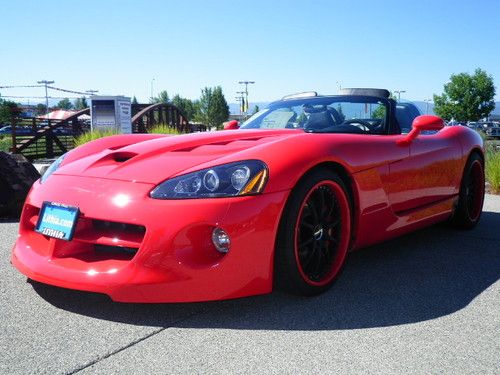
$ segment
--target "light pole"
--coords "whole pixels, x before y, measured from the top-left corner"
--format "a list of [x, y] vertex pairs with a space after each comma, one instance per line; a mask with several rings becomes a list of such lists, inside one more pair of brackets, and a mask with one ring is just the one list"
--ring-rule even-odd
[[240, 94], [240, 113], [243, 118], [243, 113], [247, 112], [246, 111], [245, 106], [245, 91], [238, 91], [237, 94]]
[[48, 96], [48, 94], [47, 85], [55, 83], [53, 82], [55, 81], [42, 80], [41, 81], [37, 81], [38, 84], [42, 84], [45, 86], [45, 90], [46, 108], [46, 115], [48, 121], [49, 115]]
[[[242, 96], [238, 96], [234, 98], [238, 101], [239, 105], [240, 119], [241, 119], [243, 111], [243, 103], [244, 97]], [[239, 91], [238, 93], [240, 93]]]
[[238, 100], [238, 102], [240, 106], [240, 117], [244, 116], [243, 115], [243, 112], [245, 108], [245, 98], [242, 94], [246, 93], [242, 91], [238, 91], [237, 94], [241, 94], [234, 99]]
[[406, 93], [406, 91], [404, 90], [395, 90], [394, 92], [398, 94], [398, 102], [400, 102], [401, 97], [401, 93]]
[[239, 84], [244, 84], [245, 86], [245, 92], [244, 90], [246, 103], [245, 118], [246, 118], [248, 110], [248, 86], [249, 84], [253, 84], [256, 82], [254, 81], [239, 81]]
[[429, 103], [433, 100], [431, 99], [424, 99], [424, 100], [426, 104], [426, 114], [430, 113], [429, 112]]

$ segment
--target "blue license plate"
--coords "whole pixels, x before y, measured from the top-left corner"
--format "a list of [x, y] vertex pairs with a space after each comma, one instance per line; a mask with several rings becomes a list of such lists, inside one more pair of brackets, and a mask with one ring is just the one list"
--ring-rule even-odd
[[35, 228], [36, 231], [44, 235], [68, 241], [72, 239], [79, 214], [79, 208], [50, 202], [44, 202], [41, 209], [37, 224]]

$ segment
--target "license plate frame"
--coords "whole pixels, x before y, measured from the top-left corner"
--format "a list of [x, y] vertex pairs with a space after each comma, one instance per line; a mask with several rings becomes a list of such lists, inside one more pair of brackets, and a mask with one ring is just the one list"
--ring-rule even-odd
[[54, 202], [44, 201], [35, 227], [35, 231], [49, 237], [67, 241], [72, 241], [74, 233], [80, 213], [79, 207], [76, 207]]

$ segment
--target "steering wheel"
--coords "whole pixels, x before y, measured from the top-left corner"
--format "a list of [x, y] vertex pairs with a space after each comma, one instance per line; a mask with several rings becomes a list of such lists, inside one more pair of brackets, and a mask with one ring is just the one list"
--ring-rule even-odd
[[[347, 125], [352, 125], [357, 127], [365, 131], [371, 131], [372, 129], [372, 124], [369, 122], [365, 120], [359, 119], [349, 119], [351, 120], [347, 120], [342, 124]], [[360, 125], [355, 125], [358, 124]]]

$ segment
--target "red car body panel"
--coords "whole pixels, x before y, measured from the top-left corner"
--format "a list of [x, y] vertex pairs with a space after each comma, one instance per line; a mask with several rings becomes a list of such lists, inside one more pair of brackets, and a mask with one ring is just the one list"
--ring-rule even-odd
[[[420, 135], [408, 145], [397, 143], [406, 135], [372, 135], [309, 133], [298, 130], [234, 130], [178, 136], [132, 135], [115, 136], [93, 142], [70, 152], [59, 169], [42, 184], [35, 183], [26, 201], [20, 224], [20, 235], [13, 249], [12, 262], [21, 272], [34, 280], [63, 287], [105, 293], [115, 301], [132, 302], [183, 302], [225, 299], [267, 293], [272, 290], [274, 249], [280, 218], [292, 189], [311, 170], [319, 166], [333, 168], [344, 177], [351, 192], [354, 212], [351, 249], [367, 246], [448, 218], [456, 202], [466, 160], [474, 149], [482, 153], [482, 139], [473, 131], [464, 127], [448, 127], [432, 135]], [[172, 177], [226, 163], [251, 159], [262, 160], [269, 168], [269, 180], [262, 194], [243, 197], [173, 200], [154, 200], [148, 195], [156, 185]], [[34, 231], [40, 209], [44, 200], [80, 207], [81, 214], [72, 242], [46, 237]], [[217, 251], [211, 241], [211, 232], [216, 227], [222, 228], [231, 236], [231, 251], [225, 255]], [[98, 253], [93, 249], [99, 245], [138, 248], [136, 255]], [[129, 225], [123, 228], [109, 222]]]

